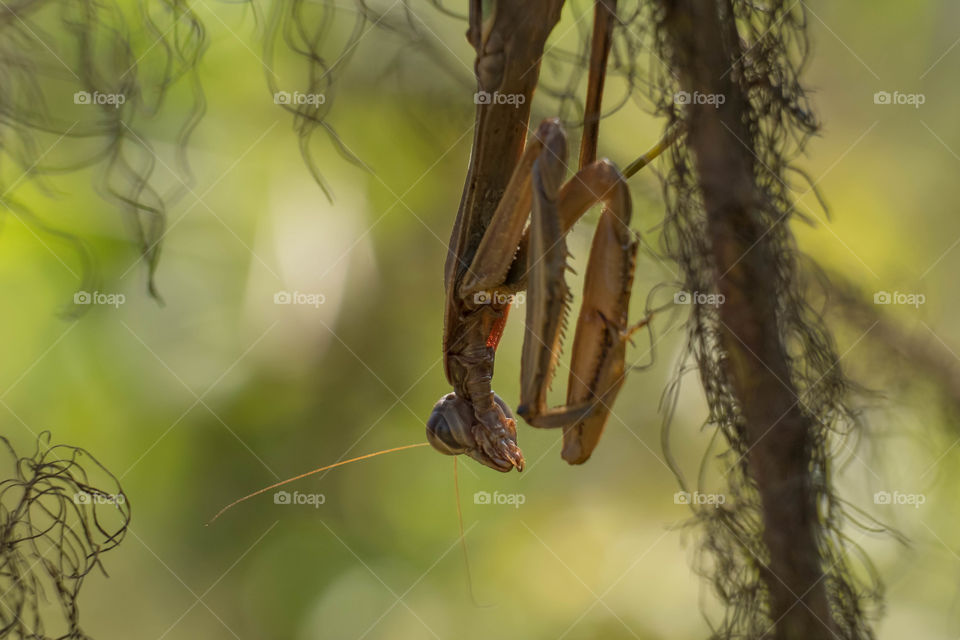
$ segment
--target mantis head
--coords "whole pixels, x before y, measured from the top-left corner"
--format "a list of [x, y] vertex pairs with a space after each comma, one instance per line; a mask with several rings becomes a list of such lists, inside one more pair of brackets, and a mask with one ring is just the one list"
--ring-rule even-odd
[[427, 440], [434, 449], [446, 455], [466, 454], [486, 466], [505, 473], [515, 468], [522, 471], [524, 462], [523, 455], [516, 443], [516, 426], [512, 413], [504, 401], [494, 394], [494, 410], [480, 419], [475, 414], [472, 404], [453, 393], [448, 393], [436, 403], [426, 425]]

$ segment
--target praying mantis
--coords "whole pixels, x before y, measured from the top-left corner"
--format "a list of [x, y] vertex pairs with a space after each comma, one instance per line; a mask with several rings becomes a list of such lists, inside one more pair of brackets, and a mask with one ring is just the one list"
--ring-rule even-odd
[[[333, 468], [393, 452], [428, 446], [448, 455], [464, 455], [501, 472], [524, 468], [524, 457], [517, 443], [516, 421], [508, 405], [491, 390], [494, 361], [513, 295], [526, 290], [526, 318], [521, 360], [521, 392], [517, 413], [535, 428], [562, 428], [562, 458], [571, 464], [585, 463], [596, 447], [626, 374], [625, 353], [630, 336], [649, 322], [649, 316], [630, 326], [628, 310], [639, 241], [629, 225], [633, 208], [626, 180], [652, 161], [681, 135], [677, 126], [621, 173], [609, 159], [596, 160], [602, 94], [617, 0], [597, 0], [591, 42], [588, 85], [578, 171], [565, 182], [567, 157], [566, 134], [557, 119], [546, 119], [526, 143], [532, 100], [547, 37], [558, 21], [563, 0], [470, 0], [468, 39], [477, 52], [475, 65], [478, 87], [473, 151], [445, 265], [446, 298], [443, 343], [445, 373], [454, 390], [438, 400], [426, 423], [427, 442], [404, 445], [333, 463], [276, 483], [245, 496], [220, 509], [210, 523], [237, 504], [281, 486]], [[572, 297], [564, 279], [568, 256], [564, 236], [587, 210], [599, 203], [605, 205], [593, 238], [573, 345], [566, 404], [552, 408], [547, 405], [547, 391], [556, 370], [565, 316]]]
[[[426, 425], [427, 439], [436, 450], [448, 455], [466, 455], [497, 471], [524, 470], [524, 457], [517, 443], [516, 421], [508, 405], [491, 389], [495, 355], [514, 294], [526, 289], [526, 317], [521, 359], [520, 402], [516, 412], [532, 427], [562, 430], [562, 458], [572, 465], [587, 461], [598, 443], [626, 373], [625, 352], [631, 334], [646, 324], [647, 318], [630, 327], [628, 309], [639, 241], [630, 226], [632, 204], [625, 178], [655, 158], [676, 136], [669, 134], [623, 174], [607, 159], [596, 160], [600, 106], [617, 1], [596, 1], [588, 84], [578, 172], [566, 182], [567, 138], [558, 119], [545, 120], [526, 144], [530, 110], [546, 39], [559, 18], [562, 0], [471, 2], [469, 38], [476, 51], [477, 103], [473, 151], [445, 267], [446, 298], [443, 348], [446, 378], [454, 388], [436, 403]], [[564, 236], [588, 209], [599, 203], [604, 205], [593, 239], [574, 339], [565, 405], [548, 407], [547, 392], [556, 370], [571, 293], [564, 279], [568, 255]]]

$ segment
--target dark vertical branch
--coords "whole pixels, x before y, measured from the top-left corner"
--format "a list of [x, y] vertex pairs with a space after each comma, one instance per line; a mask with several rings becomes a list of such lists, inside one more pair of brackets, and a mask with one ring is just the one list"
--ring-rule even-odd
[[793, 382], [780, 328], [777, 287], [770, 274], [774, 248], [766, 239], [768, 224], [759, 213], [760, 191], [755, 185], [756, 155], [745, 115], [749, 107], [747, 97], [735, 79], [734, 65], [743, 55], [729, 0], [664, 0], [664, 23], [669, 36], [682, 89], [692, 96], [723, 96], [715, 99], [690, 100], [686, 114], [688, 137], [705, 212], [716, 289], [725, 299], [718, 312], [720, 349], [726, 354], [726, 375], [742, 417], [742, 437], [746, 446], [746, 473], [758, 489], [764, 526], [762, 537], [768, 556], [762, 560], [761, 578], [769, 594], [768, 613], [774, 628], [773, 637], [785, 640], [808, 640], [834, 638], [834, 625], [828, 601], [817, 534], [819, 521], [816, 498], [810, 479], [815, 418], [805, 413]]

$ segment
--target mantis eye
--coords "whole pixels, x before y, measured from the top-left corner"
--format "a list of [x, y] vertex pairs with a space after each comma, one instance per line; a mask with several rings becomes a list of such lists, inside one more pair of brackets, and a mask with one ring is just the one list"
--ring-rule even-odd
[[459, 399], [453, 392], [445, 396], [435, 405], [427, 422], [426, 429], [427, 440], [433, 448], [446, 455], [456, 455], [464, 453], [476, 446], [470, 431], [473, 415], [470, 406], [465, 402]]

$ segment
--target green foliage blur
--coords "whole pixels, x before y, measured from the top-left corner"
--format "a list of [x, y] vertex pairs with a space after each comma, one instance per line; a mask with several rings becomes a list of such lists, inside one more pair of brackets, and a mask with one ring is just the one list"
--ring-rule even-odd
[[[1, 335], [0, 399], [3, 433], [26, 453], [44, 429], [58, 442], [86, 447], [119, 477], [134, 511], [129, 538], [103, 559], [109, 576], [91, 574], [81, 600], [82, 625], [93, 638], [368, 638], [592, 638], [693, 639], [710, 635], [701, 611], [719, 613], [708, 584], [693, 572], [698, 536], [663, 453], [661, 396], [678, 371], [684, 339], [682, 307], [656, 318], [654, 337], [639, 335], [629, 361], [653, 366], [629, 376], [594, 458], [579, 468], [560, 460], [559, 434], [518, 427], [529, 469], [505, 476], [461, 459], [459, 479], [475, 606], [459, 542], [453, 461], [426, 447], [400, 452], [304, 479], [284, 489], [322, 497], [322, 504], [276, 504], [271, 492], [235, 507], [209, 528], [204, 524], [228, 502], [273, 482], [346, 458], [424, 440], [424, 422], [434, 402], [449, 390], [441, 368], [443, 265], [472, 143], [472, 51], [462, 34], [466, 26], [424, 2], [411, 5], [433, 52], [410, 47], [403, 38], [368, 25], [331, 94], [329, 123], [366, 168], [347, 162], [321, 133], [312, 147], [335, 198], [329, 203], [303, 164], [290, 115], [273, 102], [264, 74], [292, 93], [300, 86], [296, 58], [279, 56], [274, 69], [266, 69], [250, 6], [200, 1], [194, 9], [206, 25], [209, 49], [200, 70], [209, 106], [188, 151], [195, 182], [170, 213], [156, 280], [163, 305], [146, 294], [146, 269], [118, 212], [95, 194], [88, 171], [59, 177], [52, 193], [27, 180], [17, 196], [45, 225], [76, 234], [90, 244], [97, 263], [96, 293], [124, 295], [123, 305], [90, 304], [78, 316], [72, 298], [82, 285], [83, 268], [68, 244], [23, 216], [4, 215], [0, 240]], [[956, 120], [959, 6], [945, 0], [870, 4], [809, 2], [813, 54], [806, 78], [824, 128], [801, 161], [831, 205], [829, 221], [812, 193], [803, 194], [797, 209], [815, 224], [795, 223], [800, 249], [867, 291], [923, 293], [925, 304], [880, 309], [949, 352], [960, 352], [955, 274], [959, 268], [960, 126]], [[841, 452], [840, 495], [911, 540], [850, 528], [851, 539], [866, 548], [889, 590], [878, 637], [956, 638], [960, 535], [950, 487], [956, 484], [957, 426], [939, 407], [934, 381], [917, 377], [855, 328], [836, 322], [843, 362], [854, 378], [883, 395], [868, 397], [866, 432]], [[688, 482], [695, 484], [706, 454], [702, 491], [723, 491], [695, 371], [684, 377], [669, 441]], [[623, 167], [656, 141], [662, 126], [630, 101], [601, 126], [601, 152]], [[633, 314], [673, 298], [675, 267], [645, 251], [637, 270]], [[636, 227], [649, 247], [657, 247], [662, 205], [656, 164], [633, 179]], [[499, 351], [494, 389], [513, 406], [517, 405], [522, 314], [515, 311]], [[156, 134], [157, 179], [174, 186], [176, 130]], [[583, 2], [565, 10], [555, 44], [571, 43], [590, 16]], [[595, 211], [571, 233], [574, 268], [583, 273]], [[878, 91], [925, 94], [923, 106], [875, 104]], [[874, 494], [924, 494], [923, 505], [875, 504]], [[522, 504], [477, 504], [476, 492], [522, 497]], [[533, 117], [550, 116], [557, 102], [538, 93]], [[345, 4], [333, 32], [344, 35], [354, 24]], [[562, 364], [550, 398], [562, 400], [567, 372]], [[282, 291], [310, 301], [318, 304], [275, 304]], [[560, 83], [557, 70], [545, 65], [545, 78]], [[622, 81], [613, 79], [608, 94], [623, 93]], [[583, 279], [569, 276], [576, 293]]]

